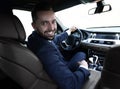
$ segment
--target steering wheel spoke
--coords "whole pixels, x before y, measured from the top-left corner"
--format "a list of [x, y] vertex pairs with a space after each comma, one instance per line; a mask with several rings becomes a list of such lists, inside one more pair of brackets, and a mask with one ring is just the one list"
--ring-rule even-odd
[[62, 41], [60, 45], [63, 50], [67, 50], [68, 51], [73, 50], [80, 46], [81, 41], [82, 37], [82, 33], [80, 29], [78, 29], [69, 36], [68, 37], [68, 38], [63, 41]]

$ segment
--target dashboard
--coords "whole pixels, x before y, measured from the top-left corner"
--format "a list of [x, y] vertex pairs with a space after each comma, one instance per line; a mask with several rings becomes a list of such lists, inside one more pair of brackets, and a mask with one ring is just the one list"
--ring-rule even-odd
[[[81, 43], [82, 46], [88, 50], [88, 56], [89, 60], [91, 57], [92, 59], [95, 58], [94, 56], [96, 56], [97, 60], [99, 61], [99, 65], [101, 65], [98, 67], [104, 66], [103, 65], [103, 63], [106, 55], [110, 48], [117, 46], [120, 46], [120, 27], [118, 26], [114, 27], [104, 27], [90, 28], [82, 30], [81, 30], [83, 35], [83, 39]], [[102, 69], [97, 69], [100, 70]]]
[[82, 44], [86, 45], [85, 46], [90, 48], [90, 47], [95, 49], [96, 47], [97, 49], [98, 50], [103, 51], [107, 51], [108, 50], [112, 47], [120, 45], [120, 29], [119, 31], [120, 27], [107, 27], [101, 28], [103, 27], [99, 28], [89, 28], [91, 29], [82, 30], [83, 36]]

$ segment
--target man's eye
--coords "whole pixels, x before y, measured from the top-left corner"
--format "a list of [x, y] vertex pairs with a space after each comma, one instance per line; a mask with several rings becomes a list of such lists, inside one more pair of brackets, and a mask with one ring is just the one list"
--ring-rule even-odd
[[44, 25], [47, 25], [47, 22], [43, 22], [40, 24]]
[[56, 20], [52, 21], [53, 24], [57, 23], [56, 22]]

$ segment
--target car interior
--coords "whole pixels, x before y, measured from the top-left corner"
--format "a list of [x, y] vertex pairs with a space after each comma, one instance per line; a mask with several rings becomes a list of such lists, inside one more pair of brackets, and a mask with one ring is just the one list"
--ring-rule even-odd
[[[12, 9], [20, 9], [24, 10], [31, 11], [35, 4], [42, 2], [42, 0], [5, 0], [5, 2], [1, 3], [0, 14], [0, 88], [3, 89], [58, 89], [58, 87], [55, 83], [47, 74], [43, 68], [43, 66], [39, 59], [37, 57], [32, 51], [27, 48], [26, 43], [26, 34], [25, 29], [18, 17], [13, 14]], [[96, 49], [99, 49], [98, 45], [95, 45], [93, 49], [91, 46], [92, 44], [87, 45], [86, 40], [84, 40], [81, 45], [82, 45], [84, 51], [88, 52], [89, 56], [88, 58], [89, 58], [88, 62], [90, 67], [90, 72], [91, 74], [89, 78], [84, 85], [82, 89], [119, 89], [120, 79], [120, 71], [118, 70], [119, 66], [119, 60], [120, 56], [119, 54], [120, 50], [120, 46], [111, 47], [113, 48], [109, 49], [105, 47], [104, 46], [100, 48], [98, 52], [96, 53]], [[71, 7], [78, 4], [82, 4], [84, 0], [48, 0], [54, 7], [55, 11], [59, 11], [69, 7]], [[93, 39], [95, 35], [100, 33], [93, 34], [95, 33], [93, 32], [86, 31], [87, 33], [86, 33], [81, 28], [81, 32], [85, 34], [90, 33], [92, 33], [88, 41], [92, 43], [99, 43], [98, 41]], [[99, 59], [100, 65], [96, 67], [96, 61], [98, 57], [96, 54], [99, 55]], [[102, 57], [100, 53], [101, 51], [104, 52], [103, 50], [107, 51], [106, 55], [102, 55]], [[75, 49], [77, 50], [72, 50], [68, 52], [70, 53], [74, 53], [80, 50]], [[61, 44], [62, 45], [64, 50], [63, 55], [67, 52], [69, 51], [64, 49], [67, 49]], [[91, 49], [87, 50], [86, 50], [89, 46], [90, 48]], [[62, 27], [58, 26], [59, 30], [60, 29]], [[91, 60], [93, 60], [93, 63], [90, 63]], [[106, 41], [105, 43], [111, 43]], [[95, 13], [100, 13], [99, 11]], [[95, 29], [93, 28], [88, 28], [91, 29]]]

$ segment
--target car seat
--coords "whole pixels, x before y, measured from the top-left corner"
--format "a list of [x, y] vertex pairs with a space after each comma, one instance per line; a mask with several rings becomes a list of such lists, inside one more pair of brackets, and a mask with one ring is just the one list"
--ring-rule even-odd
[[108, 52], [106, 56], [106, 60], [105, 58], [103, 69], [101, 74], [101, 78], [99, 84], [100, 88], [98, 89], [120, 89], [120, 68], [119, 70], [120, 66], [120, 46], [116, 46], [116, 47], [111, 48]]
[[24, 45], [26, 36], [25, 33], [23, 26], [19, 19], [11, 13], [0, 13], [0, 70], [1, 70], [8, 76], [24, 89], [57, 89], [57, 87], [55, 83], [51, 80], [45, 72], [43, 68], [41, 63], [37, 57]]

